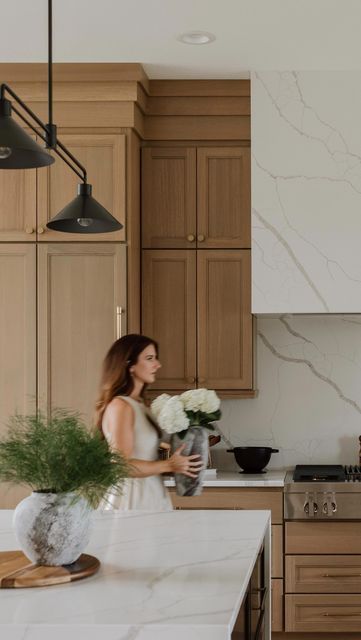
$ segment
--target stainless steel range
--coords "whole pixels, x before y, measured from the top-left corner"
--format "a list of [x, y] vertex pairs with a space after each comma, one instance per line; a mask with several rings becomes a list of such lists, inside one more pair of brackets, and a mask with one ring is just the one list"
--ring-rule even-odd
[[284, 507], [285, 519], [292, 520], [326, 519], [351, 520], [361, 520], [361, 466], [323, 465], [297, 465], [294, 471], [288, 472], [286, 476], [284, 492]]

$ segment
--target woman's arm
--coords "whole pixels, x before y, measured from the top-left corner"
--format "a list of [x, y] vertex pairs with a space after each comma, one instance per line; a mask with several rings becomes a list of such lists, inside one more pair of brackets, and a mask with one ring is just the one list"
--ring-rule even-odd
[[199, 460], [200, 455], [184, 456], [180, 455], [185, 445], [181, 445], [168, 460], [163, 460], [151, 461], [136, 459], [132, 457], [134, 446], [134, 411], [130, 404], [120, 398], [114, 398], [108, 406], [103, 421], [103, 431], [106, 438], [112, 448], [121, 452], [128, 459], [130, 466], [130, 476], [135, 477], [146, 477], [154, 475], [159, 475], [163, 473], [181, 473], [190, 477], [197, 477], [198, 472], [202, 469], [203, 465]]

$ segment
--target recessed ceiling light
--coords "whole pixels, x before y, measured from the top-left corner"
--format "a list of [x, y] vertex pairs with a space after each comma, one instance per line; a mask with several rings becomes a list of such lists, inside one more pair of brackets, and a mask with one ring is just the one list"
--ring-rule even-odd
[[203, 45], [212, 42], [216, 39], [215, 35], [211, 33], [203, 31], [191, 31], [181, 34], [177, 39], [181, 42], [186, 44], [197, 45]]

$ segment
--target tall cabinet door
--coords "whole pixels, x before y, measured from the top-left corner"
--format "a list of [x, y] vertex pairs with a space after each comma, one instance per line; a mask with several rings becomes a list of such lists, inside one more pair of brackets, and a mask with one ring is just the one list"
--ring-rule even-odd
[[126, 333], [126, 247], [119, 244], [45, 244], [38, 246], [38, 288], [39, 368], [38, 372], [39, 406], [48, 412], [55, 407], [67, 408], [81, 412], [90, 425], [93, 419], [95, 403], [97, 399], [102, 362], [108, 349], [121, 332]]
[[250, 179], [250, 148], [242, 147], [209, 148], [205, 147], [197, 149], [197, 239], [199, 248], [250, 248], [250, 219], [251, 201], [250, 192], [251, 188]]
[[196, 252], [188, 250], [144, 250], [142, 263], [143, 279], [142, 318], [142, 333], [155, 339], [159, 344], [160, 351], [159, 355], [162, 366], [158, 373], [156, 382], [151, 387], [155, 389], [175, 389], [182, 390], [196, 388]]
[[6, 170], [0, 171], [0, 241], [5, 242], [11, 241], [26, 242], [35, 241], [37, 218], [37, 184], [36, 169], [28, 169], [26, 170]]
[[198, 381], [200, 386], [216, 389], [252, 389], [252, 327], [250, 281], [250, 250], [206, 250], [197, 252], [197, 286], [198, 322], [197, 326], [198, 344]]
[[126, 186], [125, 163], [125, 135], [95, 134], [63, 134], [59, 132], [59, 139], [88, 171], [88, 181], [93, 187], [92, 195], [101, 204], [118, 220], [123, 224], [123, 229], [115, 232], [102, 234], [72, 234], [53, 231], [46, 228], [46, 223], [77, 196], [77, 186], [82, 180], [57, 156], [54, 164], [38, 173], [39, 204], [38, 241], [58, 241], [62, 242], [75, 241], [121, 241], [125, 239], [125, 202]]
[[[0, 363], [0, 436], [5, 434], [9, 417], [17, 412], [23, 414], [34, 412], [36, 408], [36, 251], [35, 244], [0, 244]], [[30, 491], [19, 487], [13, 488], [1, 483], [0, 488], [0, 508], [11, 508]]]
[[142, 154], [142, 248], [194, 248], [196, 240], [196, 148], [167, 148], [157, 147], [155, 148], [143, 148]]

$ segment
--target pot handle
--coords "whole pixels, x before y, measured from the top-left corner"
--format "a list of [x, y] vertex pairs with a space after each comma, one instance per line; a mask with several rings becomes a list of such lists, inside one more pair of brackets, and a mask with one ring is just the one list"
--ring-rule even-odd
[[280, 451], [277, 449], [273, 449], [272, 447], [271, 452], [271, 453], [275, 453]]
[[234, 453], [234, 449], [230, 449], [226, 450], [226, 452], [233, 453]]

